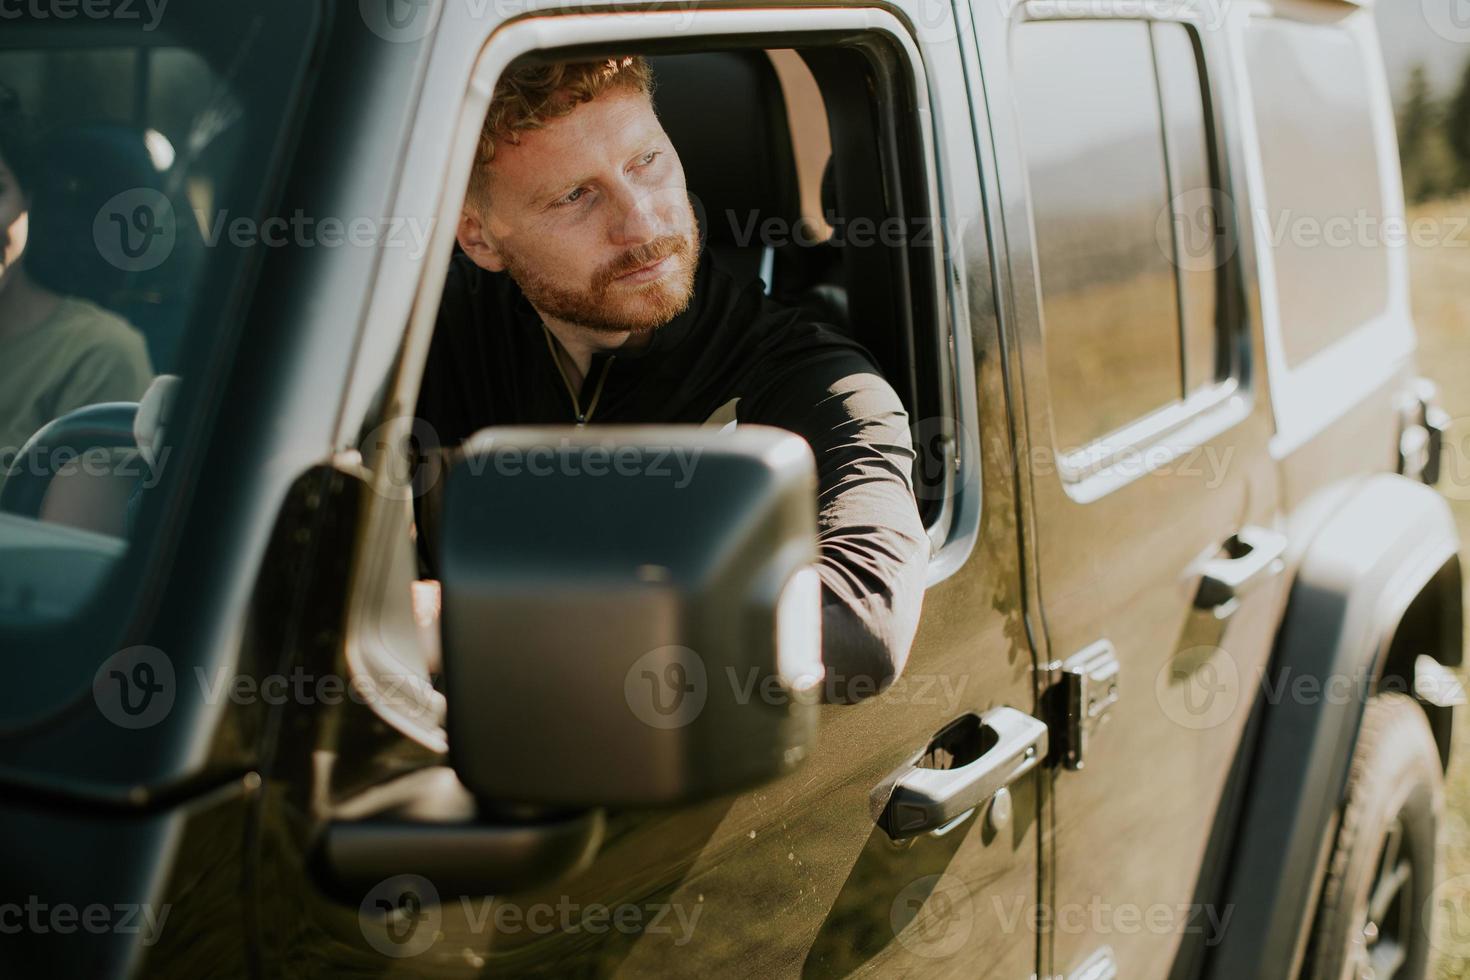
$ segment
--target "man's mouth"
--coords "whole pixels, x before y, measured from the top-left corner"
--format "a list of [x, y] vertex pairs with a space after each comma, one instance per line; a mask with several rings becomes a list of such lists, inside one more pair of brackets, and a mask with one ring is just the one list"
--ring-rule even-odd
[[615, 277], [615, 281], [627, 284], [640, 284], [656, 280], [672, 269], [675, 255], [672, 253], [638, 268]]

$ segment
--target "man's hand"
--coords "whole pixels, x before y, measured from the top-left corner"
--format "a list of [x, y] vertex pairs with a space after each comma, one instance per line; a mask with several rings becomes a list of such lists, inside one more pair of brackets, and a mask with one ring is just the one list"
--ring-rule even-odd
[[440, 637], [438, 625], [441, 609], [441, 589], [438, 580], [417, 580], [411, 583], [411, 592], [413, 616], [419, 633], [421, 645], [426, 652], [426, 665], [431, 675], [441, 672]]

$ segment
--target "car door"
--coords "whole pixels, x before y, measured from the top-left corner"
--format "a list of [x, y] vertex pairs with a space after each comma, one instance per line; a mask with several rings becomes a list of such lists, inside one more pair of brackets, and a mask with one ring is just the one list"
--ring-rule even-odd
[[1230, 910], [1208, 904], [1231, 819], [1230, 777], [1279, 614], [1281, 593], [1277, 489], [1267, 445], [1272, 435], [1259, 325], [1247, 301], [1249, 255], [1238, 239], [1231, 195], [1231, 110], [1213, 8], [1199, 5], [1187, 20], [1139, 20], [1137, 8], [1112, 17], [1104, 4], [1080, 11], [1024, 2], [1004, 12], [979, 4], [974, 9], [1000, 168], [1015, 325], [1025, 389], [1024, 472], [1045, 700], [1053, 711], [1055, 756], [1048, 792], [1043, 967], [1047, 975], [1166, 977], [1227, 926]]
[[[1036, 972], [1037, 937], [1028, 919], [1037, 901], [1041, 724], [1034, 717], [1034, 662], [1022, 616], [1010, 415], [1002, 372], [988, 232], [982, 204], [966, 76], [949, 10], [914, 3], [909, 25], [879, 8], [664, 11], [607, 17], [533, 16], [501, 28], [459, 4], [442, 8], [394, 212], [435, 227], [427, 255], [384, 249], [361, 353], [345, 400], [336, 489], [320, 506], [333, 515], [316, 614], [295, 654], [305, 676], [346, 676], [367, 697], [287, 700], [278, 716], [280, 739], [261, 813], [255, 891], [265, 973], [305, 970], [404, 975], [579, 973], [839, 976], [859, 972], [1023, 978]], [[933, 469], [924, 484], [934, 549], [922, 621], [905, 674], [888, 690], [857, 705], [824, 707], [815, 753], [789, 777], [744, 793], [662, 811], [608, 812], [603, 843], [586, 867], [564, 879], [498, 896], [488, 887], [448, 893], [420, 881], [387, 879], [367, 889], [339, 888], [319, 847], [322, 829], [394, 776], [446, 766], [441, 697], [426, 685], [389, 683], [428, 672], [411, 656], [409, 500], [390, 491], [396, 405], [411, 405], [449, 253], [462, 182], [491, 84], [509, 59], [530, 50], [569, 44], [617, 49], [676, 38], [682, 51], [751, 41], [786, 48], [794, 37], [886, 53], [891, 92], [911, 100], [899, 113], [915, 127], [909, 194], [924, 204], [927, 265], [909, 288], [932, 299], [920, 341], [939, 353], [923, 403], [936, 408], [912, 421]], [[883, 817], [896, 784], [918, 769], [941, 797], [957, 785], [986, 786], [986, 794], [931, 831], [909, 832], [902, 811]], [[408, 26], [368, 24], [389, 42]]]

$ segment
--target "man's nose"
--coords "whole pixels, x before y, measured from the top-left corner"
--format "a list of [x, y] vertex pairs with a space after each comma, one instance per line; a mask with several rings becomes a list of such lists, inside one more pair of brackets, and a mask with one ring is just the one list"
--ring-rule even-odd
[[619, 196], [618, 206], [611, 234], [612, 243], [619, 245], [632, 246], [642, 245], [660, 236], [662, 226], [658, 206], [658, 195], [641, 188], [624, 187]]

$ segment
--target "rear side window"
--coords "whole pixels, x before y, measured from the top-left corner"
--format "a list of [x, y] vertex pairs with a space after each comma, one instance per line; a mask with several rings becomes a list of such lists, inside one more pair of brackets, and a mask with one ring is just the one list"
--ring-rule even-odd
[[1382, 239], [1384, 208], [1366, 62], [1356, 38], [1340, 28], [1274, 20], [1254, 20], [1247, 33], [1247, 55], [1265, 184], [1265, 209], [1255, 217], [1264, 224], [1271, 241], [1283, 341], [1287, 363], [1294, 368], [1385, 311], [1388, 302], [1389, 256]]
[[1022, 143], [1027, 165], [1037, 248], [1044, 341], [1057, 449], [1070, 453], [1156, 411], [1178, 403], [1218, 378], [1217, 233], [1210, 131], [1193, 33], [1181, 24], [1134, 21], [1028, 22], [1016, 31], [1013, 52]]

